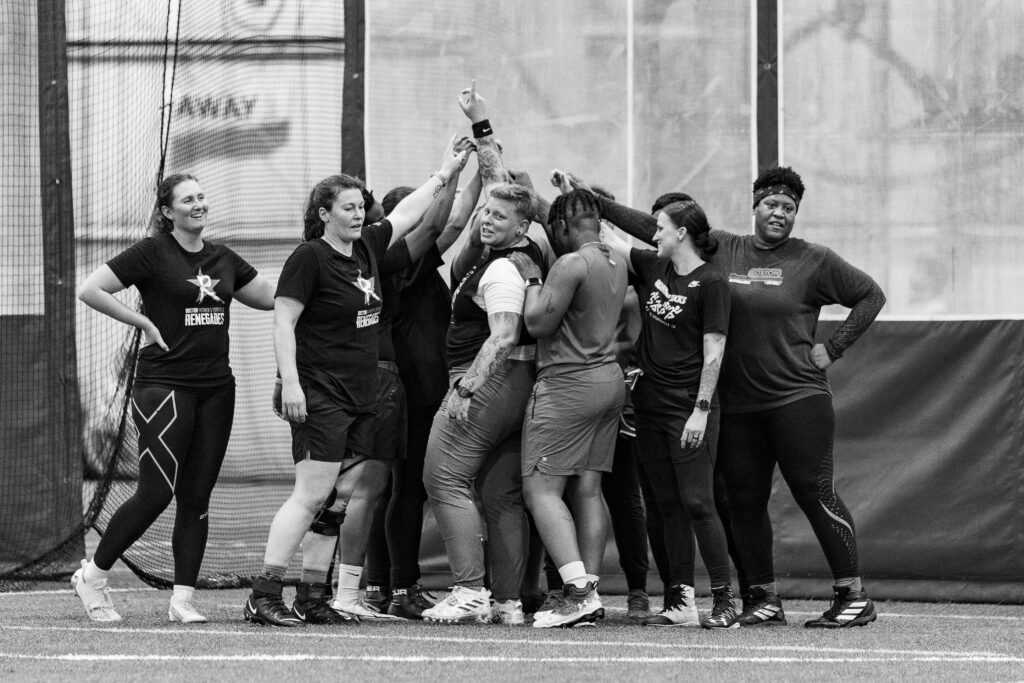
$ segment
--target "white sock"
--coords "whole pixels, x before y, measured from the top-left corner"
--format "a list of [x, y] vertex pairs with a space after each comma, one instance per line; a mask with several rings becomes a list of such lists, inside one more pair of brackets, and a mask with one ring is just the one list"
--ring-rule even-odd
[[564, 583], [573, 585], [579, 588], [585, 587], [588, 581], [588, 575], [582, 561], [574, 561], [566, 564], [558, 568], [558, 572]]
[[338, 598], [347, 601], [358, 600], [359, 586], [363, 570], [363, 566], [357, 565], [338, 564]]
[[175, 584], [173, 587], [173, 594], [171, 600], [173, 602], [190, 602], [195, 592], [195, 587]]
[[82, 578], [86, 583], [91, 584], [102, 580], [106, 580], [109, 574], [109, 570], [102, 570], [96, 566], [94, 560], [90, 560], [86, 565], [83, 571]]

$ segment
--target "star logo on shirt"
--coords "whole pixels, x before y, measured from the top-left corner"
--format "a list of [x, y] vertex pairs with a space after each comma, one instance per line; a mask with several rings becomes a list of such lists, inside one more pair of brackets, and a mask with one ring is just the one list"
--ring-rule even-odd
[[361, 271], [357, 271], [357, 276], [356, 281], [352, 284], [364, 293], [364, 305], [369, 305], [371, 301], [371, 297], [380, 303], [381, 299], [374, 291], [374, 282], [375, 278], [362, 278]]
[[207, 297], [212, 298], [215, 302], [224, 303], [215, 293], [214, 288], [220, 281], [220, 279], [216, 279], [202, 273], [201, 266], [195, 278], [186, 280], [199, 288], [199, 292], [196, 303], [201, 303]]

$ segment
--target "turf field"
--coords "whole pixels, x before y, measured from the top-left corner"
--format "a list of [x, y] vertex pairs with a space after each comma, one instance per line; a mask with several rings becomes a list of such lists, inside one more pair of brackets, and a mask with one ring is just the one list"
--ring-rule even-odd
[[188, 626], [169, 624], [165, 615], [170, 593], [141, 587], [113, 591], [113, 601], [125, 620], [114, 626], [88, 622], [74, 593], [55, 584], [48, 590], [0, 594], [0, 681], [178, 680], [201, 681], [453, 680], [565, 681], [756, 680], [1024, 680], [1024, 608], [1018, 606], [880, 602], [880, 618], [869, 627], [828, 632], [803, 630], [801, 621], [826, 609], [825, 602], [785, 600], [790, 625], [713, 632], [700, 629], [638, 627], [626, 622], [624, 597], [605, 596], [609, 616], [595, 628], [540, 630], [527, 627], [377, 623], [348, 627], [308, 627], [301, 629], [268, 629], [245, 624], [240, 614], [247, 591], [199, 591], [196, 602], [212, 623]]

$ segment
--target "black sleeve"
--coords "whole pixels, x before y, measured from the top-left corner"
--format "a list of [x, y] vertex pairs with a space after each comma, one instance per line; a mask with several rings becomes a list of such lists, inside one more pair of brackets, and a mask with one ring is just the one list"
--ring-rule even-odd
[[651, 250], [634, 248], [630, 248], [630, 260], [638, 282], [645, 284], [651, 282], [651, 272], [658, 260], [657, 252]]
[[390, 275], [402, 272], [409, 268], [413, 263], [406, 240], [404, 235], [387, 249], [384, 260], [381, 264], [381, 275]]
[[126, 287], [137, 286], [145, 283], [153, 271], [153, 264], [159, 246], [154, 238], [149, 237], [125, 250], [106, 263], [121, 283]]
[[292, 253], [286, 261], [282, 269], [278, 282], [275, 297], [287, 297], [306, 304], [316, 289], [319, 277], [319, 264], [311, 244], [307, 242], [299, 245]]
[[654, 216], [638, 210], [630, 208], [604, 197], [598, 196], [598, 202], [602, 217], [632, 236], [649, 244], [653, 244], [653, 238], [657, 230], [657, 220]]
[[234, 286], [236, 291], [240, 290], [256, 278], [258, 274], [257, 270], [235, 252], [229, 248], [225, 247], [232, 261], [233, 268], [235, 272], [235, 281]]

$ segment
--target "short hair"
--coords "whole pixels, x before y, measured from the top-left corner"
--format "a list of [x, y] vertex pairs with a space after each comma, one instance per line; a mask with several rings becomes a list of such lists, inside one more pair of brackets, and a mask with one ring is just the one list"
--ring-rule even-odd
[[527, 188], [521, 185], [508, 183], [498, 185], [491, 190], [490, 195], [491, 198], [502, 200], [513, 204], [515, 211], [526, 220], [531, 221], [535, 213], [535, 201], [534, 194]]
[[677, 228], [685, 229], [692, 238], [695, 245], [701, 253], [702, 258], [706, 260], [717, 251], [718, 246], [717, 242], [709, 233], [711, 229], [704, 211], [696, 202], [691, 200], [670, 203], [663, 208], [663, 212]]
[[187, 173], [177, 173], [165, 177], [158, 184], [156, 191], [156, 198], [150, 221], [150, 230], [154, 233], [171, 233], [174, 227], [173, 222], [162, 213], [162, 207], [169, 206], [173, 203], [175, 189], [180, 184], [190, 180], [198, 182], [197, 176]]
[[668, 205], [675, 202], [691, 202], [695, 200], [688, 194], [681, 192], [668, 192], [659, 196], [652, 205], [651, 211], [652, 215], [657, 213]]
[[568, 193], [559, 195], [552, 203], [548, 215], [548, 225], [552, 226], [559, 220], [563, 220], [568, 224], [571, 218], [590, 217], [600, 220], [600, 208], [595, 194], [585, 189], [575, 189]]
[[[758, 175], [753, 184], [753, 193], [756, 198], [760, 191], [777, 186], [787, 186], [796, 197], [793, 197], [799, 206], [805, 191], [805, 187], [799, 174], [790, 167], [772, 167], [764, 170]], [[758, 202], [756, 200], [754, 204], [756, 206]]]
[[363, 181], [357, 177], [346, 174], [336, 174], [323, 179], [313, 187], [305, 207], [304, 218], [303, 240], [307, 241], [321, 237], [324, 233], [324, 224], [319, 215], [319, 210], [323, 208], [330, 211], [337, 196], [341, 191], [349, 189], [356, 189], [362, 192], [365, 188]]
[[397, 186], [388, 191], [381, 200], [381, 205], [384, 211], [385, 215], [389, 215], [400, 202], [411, 193], [415, 191], [415, 188], [408, 186]]

